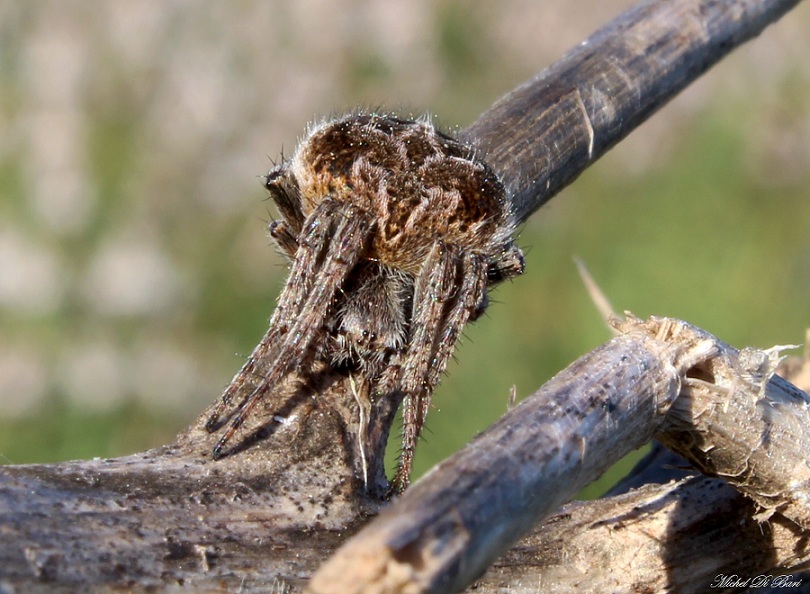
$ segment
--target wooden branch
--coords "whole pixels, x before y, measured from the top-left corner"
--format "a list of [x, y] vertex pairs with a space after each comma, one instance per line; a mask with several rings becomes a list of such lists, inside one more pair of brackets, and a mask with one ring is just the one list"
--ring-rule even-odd
[[298, 588], [336, 546], [376, 511], [379, 501], [366, 493], [357, 458], [352, 457], [358, 440], [340, 414], [350, 412], [353, 402], [343, 400], [342, 383], [325, 374], [318, 385], [318, 399], [304, 393], [298, 382], [288, 381], [274, 396], [277, 400], [264, 422], [250, 428], [260, 441], [224, 462], [213, 462], [209, 455], [217, 437], [204, 430], [205, 413], [170, 446], [127, 457], [40, 465], [7, 466], [0, 468], [0, 584], [21, 592], [72, 592], [137, 583], [141, 588], [178, 585], [236, 591]]
[[[740, 352], [694, 326], [677, 320], [653, 318], [645, 322], [632, 317], [615, 325], [624, 334], [575, 362], [452, 457], [435, 468], [338, 551], [313, 577], [308, 588], [315, 594], [383, 592], [457, 592], [473, 582], [526, 531], [629, 452], [658, 435], [661, 441], [695, 445], [680, 448], [682, 454], [702, 468], [741, 469], [732, 478], [736, 487], [755, 501], [767, 503], [769, 516], [777, 509], [794, 524], [792, 555], [801, 544], [810, 495], [810, 447], [810, 397], [781, 378], [772, 376], [773, 367], [752, 375], [750, 361], [762, 361], [770, 353], [750, 349]], [[791, 463], [766, 464], [763, 459], [784, 455]], [[749, 439], [752, 435], [758, 449], [751, 451]]]
[[540, 584], [548, 591], [575, 594], [585, 590], [594, 593], [639, 592], [670, 592], [703, 594], [717, 588], [719, 576], [737, 575], [745, 578], [765, 575], [776, 567], [789, 567], [797, 563], [792, 553], [801, 542], [792, 523], [777, 517], [769, 524], [761, 524], [753, 519], [755, 504], [723, 481], [706, 477], [693, 477], [666, 484], [650, 484], [625, 494], [593, 501], [572, 503], [563, 507], [502, 556], [475, 585], [475, 594], [515, 593], [526, 594], [541, 591]]
[[704, 474], [721, 477], [762, 507], [760, 519], [767, 520], [776, 510], [803, 530], [810, 529], [810, 401], [807, 394], [775, 374], [778, 362], [778, 347], [768, 351], [747, 348], [740, 351], [719, 342], [720, 354], [691, 369], [681, 393], [667, 418], [667, 423], [657, 437], [665, 446], [687, 458]]
[[[68, 592], [98, 588], [158, 588], [183, 585], [198, 589], [286, 591], [300, 590], [322, 560], [380, 509], [384, 480], [382, 454], [395, 410], [389, 402], [362, 411], [352, 394], [350, 378], [330, 369], [316, 368], [281, 385], [253, 425], [247, 427], [241, 451], [217, 463], [210, 460], [214, 439], [203, 427], [208, 410], [171, 445], [126, 458], [0, 468], [0, 591]], [[732, 48], [753, 35], [796, 3], [776, 0], [648, 2], [630, 10], [540, 76], [503, 99], [462, 134], [481, 147], [515, 195], [516, 214], [521, 221], [657, 108]], [[380, 549], [392, 563], [386, 569], [402, 569], [422, 584], [466, 584], [485, 569], [486, 563], [530, 525], [530, 518], [548, 514], [632, 444], [641, 445], [659, 430], [674, 396], [680, 392], [686, 409], [703, 397], [701, 381], [724, 377], [704, 356], [700, 342], [679, 353], [656, 350], [667, 342], [642, 334], [620, 338], [591, 356], [598, 367], [580, 366], [593, 399], [541, 404], [538, 408], [577, 438], [571, 442], [546, 428], [524, 439], [535, 448], [523, 454], [524, 472], [512, 471], [515, 483], [497, 486], [491, 473], [482, 485], [500, 502], [529, 507], [508, 513], [522, 520], [520, 526], [489, 508], [478, 518], [472, 511], [481, 500], [461, 491], [452, 506], [429, 486], [444, 470], [431, 474], [389, 510], [408, 509], [396, 522], [412, 522], [414, 512], [441, 519], [455, 550], [436, 549], [419, 558], [418, 545], [440, 535], [435, 532], [409, 532]], [[781, 463], [765, 480], [779, 486], [774, 497], [759, 480], [761, 465], [753, 456], [739, 483], [758, 501], [804, 525], [807, 514]], [[800, 397], [789, 391], [777, 404], [758, 408], [763, 426], [772, 429], [769, 417], [800, 423], [800, 416], [780, 412]], [[691, 447], [681, 447], [706, 470], [735, 474], [734, 458], [701, 457]], [[617, 393], [594, 378], [620, 382], [611, 372], [624, 368], [625, 379], [634, 375], [647, 390]], [[409, 502], [422, 493], [438, 500], [436, 510], [418, 510]], [[510, 453], [498, 444], [483, 458], [497, 465], [509, 461]], [[456, 535], [461, 517], [477, 529], [495, 530], [487, 538], [477, 533]], [[440, 565], [463, 555], [465, 545], [473, 554], [468, 566]], [[637, 366], [609, 362], [623, 348]], [[495, 425], [507, 440], [517, 438], [506, 420]], [[762, 369], [753, 359], [744, 366], [756, 381]], [[697, 355], [698, 374], [690, 376], [686, 355]], [[237, 373], [239, 388], [250, 389], [254, 378]], [[797, 430], [771, 431], [779, 440], [797, 435]], [[722, 415], [712, 414], [706, 428], [710, 436]], [[683, 428], [675, 423], [671, 440], [678, 444]], [[705, 397], [714, 403], [725, 394], [721, 388]], [[328, 587], [320, 576], [311, 586], [316, 590]], [[322, 570], [333, 573], [339, 556]], [[573, 387], [559, 396], [577, 398]], [[426, 567], [408, 564], [408, 559], [428, 563]], [[685, 391], [675, 389], [686, 374]], [[372, 533], [389, 534], [388, 529], [372, 528]], [[593, 508], [597, 514], [620, 508]], [[548, 468], [538, 461], [549, 453]], [[537, 577], [527, 566], [522, 575]], [[768, 383], [765, 396], [775, 398]], [[479, 449], [484, 437], [470, 446]]]
[[743, 42], [754, 37], [797, 4], [799, 0], [681, 0], [673, 1], [647, 0], [626, 11], [575, 48], [553, 65], [497, 102], [462, 133], [462, 137], [477, 144], [486, 155], [488, 163], [506, 180], [513, 197], [517, 219], [521, 222], [573, 180], [593, 162], [718, 61]]

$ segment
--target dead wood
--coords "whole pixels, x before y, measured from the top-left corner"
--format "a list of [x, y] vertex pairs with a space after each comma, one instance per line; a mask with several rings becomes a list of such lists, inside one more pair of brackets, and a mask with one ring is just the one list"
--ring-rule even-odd
[[797, 4], [798, 0], [759, 1], [647, 0], [634, 6], [572, 49], [560, 60], [498, 101], [462, 133], [462, 137], [477, 144], [486, 154], [488, 163], [507, 180], [519, 220], [523, 220], [572, 181], [591, 164], [708, 69], [743, 42], [754, 37]]
[[217, 438], [204, 429], [205, 414], [172, 445], [128, 457], [39, 465], [7, 466], [0, 468], [0, 592], [70, 592], [101, 588], [121, 589], [184, 586], [199, 590], [281, 592], [300, 587], [329, 553], [376, 511], [378, 501], [365, 493], [351, 431], [354, 427], [339, 416], [343, 408], [332, 405], [343, 383], [323, 376], [317, 399], [302, 391], [302, 385], [290, 381], [273, 396], [296, 412], [279, 405], [259, 426], [250, 428], [257, 443], [223, 462], [214, 462], [209, 455]]
[[[781, 378], [767, 362], [752, 374], [750, 362], [768, 359], [768, 351], [737, 350], [696, 327], [677, 320], [653, 318], [645, 322], [631, 317], [614, 325], [625, 334], [579, 359], [460, 451], [436, 467], [339, 550], [312, 578], [309, 588], [317, 594], [383, 592], [456, 592], [475, 581], [510, 545], [615, 462], [656, 435], [664, 443], [676, 444], [682, 455], [709, 475], [721, 474], [765, 514], [753, 515], [753, 505], [746, 504], [747, 521], [737, 527], [747, 530], [779, 510], [780, 539], [789, 538], [791, 547], [778, 552], [757, 538], [758, 563], [742, 560], [745, 570], [771, 570], [808, 559], [804, 535], [810, 484], [805, 475], [810, 467], [807, 440], [810, 436], [810, 397]], [[662, 523], [650, 532], [666, 533], [672, 540], [648, 550], [649, 558], [640, 559], [637, 549], [625, 563], [659, 572], [658, 585], [667, 584], [669, 570], [691, 577], [691, 588], [677, 591], [704, 591], [711, 583], [703, 573], [688, 573], [685, 566], [664, 566], [674, 554], [666, 551], [688, 536], [670, 513], [657, 510], [650, 521]], [[721, 510], [740, 498], [717, 481], [707, 488], [721, 489], [722, 497], [706, 509], [689, 509], [686, 515], [718, 512], [713, 521], [722, 521]], [[615, 502], [590, 505], [621, 512], [628, 523], [645, 522], [642, 511]], [[728, 557], [715, 557], [705, 548], [701, 554], [715, 561], [702, 567], [717, 576], [747, 547]], [[664, 500], [679, 488], [668, 486], [634, 495]], [[588, 556], [562, 546], [563, 558], [575, 569]], [[610, 578], [600, 590], [589, 580], [589, 591], [614, 591], [618, 578]], [[632, 548], [632, 534], [617, 533], [614, 540]], [[532, 573], [510, 577], [517, 583], [535, 583]], [[631, 573], [622, 588], [636, 587], [640, 577]], [[588, 530], [575, 547], [592, 544]], [[615, 516], [598, 517], [615, 529]], [[573, 571], [572, 584], [579, 584], [578, 571]], [[740, 469], [735, 474], [717, 469]], [[606, 575], [612, 563], [601, 569]]]
[[587, 502], [576, 502], [566, 505], [497, 560], [476, 584], [475, 592], [507, 592], [521, 594], [550, 590], [561, 593], [592, 592], [703, 592], [720, 590], [718, 576], [766, 574], [775, 567], [790, 567], [796, 562], [792, 552], [797, 542], [795, 526], [782, 520], [763, 525], [753, 519], [754, 504], [721, 480], [696, 476], [665, 484], [650, 484], [625, 494]]
[[[361, 415], [348, 378], [328, 369], [312, 369], [282, 385], [253, 425], [246, 428], [239, 453], [217, 463], [209, 457], [215, 438], [203, 429], [208, 410], [171, 445], [125, 458], [47, 465], [7, 466], [0, 469], [0, 592], [70, 592], [96, 589], [138, 591], [187, 587], [202, 591], [292, 592], [301, 589], [324, 559], [380, 509], [383, 484], [382, 454], [395, 411], [383, 404]], [[499, 562], [481, 583], [481, 592], [494, 591], [497, 583], [550, 585], [584, 556], [595, 566], [593, 543], [580, 544], [581, 556], [552, 556], [551, 551], [565, 551], [549, 530], [574, 517], [568, 528], [582, 537], [599, 524], [615, 539], [646, 519], [664, 522], [659, 534], [658, 563], [672, 580], [689, 534], [703, 547], [695, 523], [653, 518], [655, 514], [696, 505], [689, 516], [719, 522], [738, 517], [749, 527], [753, 500], [772, 517], [763, 567], [784, 567], [788, 563], [779, 551], [789, 551], [795, 563], [805, 558], [799, 535], [808, 518], [800, 485], [785, 477], [791, 443], [807, 425], [797, 407], [804, 397], [772, 378], [754, 394], [771, 370], [756, 351], [742, 364], [732, 350], [722, 351], [747, 379], [734, 387], [749, 406], [733, 418], [740, 423], [753, 413], [755, 441], [745, 447], [768, 447], [768, 456], [784, 456], [771, 468], [748, 450], [741, 461], [732, 430], [719, 458], [706, 446], [726, 416], [717, 403], [731, 401], [717, 353], [701, 351], [701, 341], [683, 352], [648, 350], [662, 338], [636, 333], [615, 340], [591, 355], [602, 367], [580, 366], [583, 377], [601, 377], [607, 386], [591, 381], [591, 401], [577, 396], [580, 386], [563, 392], [574, 401], [538, 405], [560, 424], [521, 434], [533, 447], [520, 458], [522, 471], [508, 470], [515, 482], [498, 485], [494, 475], [506, 474], [513, 442], [494, 444], [484, 459], [495, 465], [483, 484], [495, 498], [476, 498], [457, 488], [455, 502], [434, 490], [448, 461], [384, 513], [405, 526], [414, 516], [444, 518], [433, 532], [415, 528], [376, 551], [415, 581], [397, 581], [404, 591], [468, 584], [537, 517], [547, 516], [629, 447], [642, 444], [658, 432], [704, 471], [736, 477], [738, 490], [724, 489], [742, 516], [726, 516], [725, 507], [698, 497], [684, 499], [688, 482], [573, 507], [547, 521], [539, 541], [528, 540]], [[462, 134], [480, 147], [514, 193], [517, 214], [526, 217], [713, 63], [795, 5], [797, 0], [645, 1], [616, 19], [545, 72], [502, 99]], [[626, 367], [621, 359], [609, 370], [602, 357], [616, 356], [616, 349], [629, 349], [640, 367]], [[638, 379], [645, 392], [612, 390], [622, 382], [609, 372]], [[437, 508], [420, 510], [411, 502], [422, 494], [434, 498]], [[452, 549], [419, 550], [422, 542], [452, 544]], [[648, 505], [640, 518], [635, 497], [668, 505]], [[461, 517], [474, 528], [495, 532], [463, 534]], [[493, 427], [514, 440], [509, 420]], [[702, 411], [692, 428], [679, 416]], [[718, 565], [734, 552], [716, 546]], [[376, 521], [368, 527], [372, 534], [391, 534]], [[319, 591], [330, 586], [321, 576], [311, 586]], [[338, 556], [322, 570], [328, 576], [342, 557]], [[247, 385], [254, 380], [238, 374], [234, 381]], [[564, 532], [566, 543], [583, 542]], [[484, 437], [471, 444], [479, 453]]]

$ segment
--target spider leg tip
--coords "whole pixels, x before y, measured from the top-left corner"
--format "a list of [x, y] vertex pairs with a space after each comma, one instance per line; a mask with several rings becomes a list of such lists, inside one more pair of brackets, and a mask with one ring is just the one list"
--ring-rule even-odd
[[221, 459], [224, 455], [223, 450], [224, 443], [218, 442], [213, 449], [211, 453], [211, 458], [216, 461]]

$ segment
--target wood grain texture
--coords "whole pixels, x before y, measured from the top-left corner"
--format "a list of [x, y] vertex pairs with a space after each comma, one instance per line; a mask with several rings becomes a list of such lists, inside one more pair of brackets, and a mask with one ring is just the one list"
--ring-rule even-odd
[[3, 466], [0, 470], [0, 592], [70, 592], [114, 588], [165, 588], [182, 586], [217, 591], [277, 592], [298, 589], [331, 551], [378, 509], [380, 501], [366, 494], [361, 471], [355, 427], [348, 427], [342, 415], [355, 416], [354, 400], [343, 400], [342, 382], [322, 378], [319, 399], [297, 398], [298, 382], [289, 382], [276, 392], [267, 414], [247, 429], [257, 436], [252, 446], [227, 459], [227, 463], [214, 462], [209, 455], [217, 437], [203, 429], [208, 410], [171, 445], [128, 457], [36, 465]]
[[309, 587], [317, 594], [407, 591], [399, 581], [425, 592], [455, 592], [467, 585], [536, 522], [556, 509], [625, 455], [651, 440], [670, 402], [677, 396], [678, 378], [675, 367], [664, 360], [665, 347], [643, 337], [619, 337], [574, 362], [455, 455], [435, 467], [330, 560], [313, 579]]
[[683, 0], [673, 1], [647, 0], [626, 11], [571, 50], [559, 61], [499, 100], [462, 133], [462, 137], [477, 145], [486, 156], [488, 163], [505, 179], [513, 197], [516, 220], [521, 222], [577, 177], [592, 163], [717, 62], [742, 43], [758, 35], [768, 25], [798, 4], [798, 0], [761, 1], [757, 0]]
[[[656, 435], [665, 444], [677, 437], [682, 456], [711, 475], [722, 474], [753, 502], [759, 503], [769, 517], [779, 509], [782, 519], [799, 525], [780, 533], [791, 542], [791, 555], [775, 555], [783, 561], [810, 555], [801, 538], [808, 497], [805, 474], [810, 462], [806, 440], [810, 437], [809, 396], [769, 371], [752, 379], [749, 361], [762, 361], [752, 349], [740, 352], [704, 331], [682, 321], [664, 318], [637, 319], [631, 316], [613, 324], [624, 334], [576, 361], [453, 456], [435, 468], [340, 549], [312, 578], [308, 588], [315, 594], [387, 592], [456, 592], [473, 583], [513, 542], [615, 462]], [[662, 512], [655, 532], [666, 533], [674, 518]], [[776, 456], [775, 448], [786, 454], [792, 464], [766, 463]], [[698, 406], [695, 391], [712, 395], [708, 406]], [[718, 473], [714, 464], [741, 469], [736, 474]], [[748, 505], [750, 527], [757, 524], [754, 506]], [[751, 414], [751, 403], [774, 414]], [[716, 412], [707, 430], [706, 411]], [[699, 592], [711, 582], [693, 582]], [[660, 566], [660, 559], [649, 558], [650, 567]], [[671, 544], [685, 536], [675, 530]], [[638, 511], [627, 516], [628, 521], [639, 519]], [[713, 499], [716, 512], [726, 507]], [[652, 490], [653, 497], [664, 497], [659, 490]]]

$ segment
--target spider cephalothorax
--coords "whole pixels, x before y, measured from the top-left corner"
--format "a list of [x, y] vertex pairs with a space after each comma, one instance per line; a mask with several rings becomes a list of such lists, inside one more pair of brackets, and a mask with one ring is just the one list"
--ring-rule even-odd
[[[242, 370], [261, 374], [262, 380], [249, 396], [238, 403], [229, 427], [215, 446], [214, 457], [220, 457], [224, 446], [258, 403], [283, 377], [316, 359], [346, 370], [360, 378], [369, 397], [403, 400], [403, 444], [393, 489], [400, 492], [408, 483], [413, 453], [429, 408], [431, 394], [439, 382], [462, 328], [487, 307], [487, 287], [523, 271], [523, 253], [511, 242], [514, 227], [504, 187], [491, 169], [467, 146], [437, 131], [428, 121], [408, 121], [378, 114], [354, 114], [313, 128], [290, 159], [269, 172], [265, 183], [282, 217], [270, 224], [270, 233], [283, 253], [292, 260], [291, 270], [263, 344], [273, 345], [271, 362], [249, 358]], [[220, 418], [235, 396], [228, 389], [207, 425], [212, 432], [221, 426]]]

